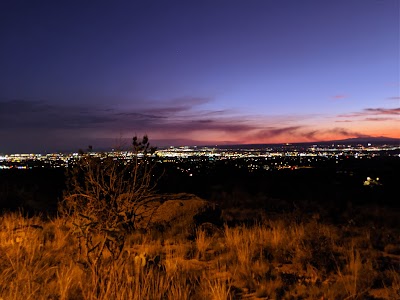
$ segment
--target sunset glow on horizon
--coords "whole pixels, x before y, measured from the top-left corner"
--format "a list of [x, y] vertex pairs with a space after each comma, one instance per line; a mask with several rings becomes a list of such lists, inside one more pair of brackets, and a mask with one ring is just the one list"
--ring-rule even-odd
[[119, 137], [128, 139], [134, 135], [148, 134], [153, 143], [162, 146], [256, 143], [288, 143], [343, 139], [358, 137], [383, 137], [400, 138], [400, 71], [399, 20], [400, 2], [396, 0], [290, 1], [257, 1], [97, 1], [91, 4], [78, 1], [7, 1], [0, 11], [0, 35], [2, 42], [0, 61], [0, 153], [58, 151], [82, 148], [90, 144], [96, 147], [111, 147]]

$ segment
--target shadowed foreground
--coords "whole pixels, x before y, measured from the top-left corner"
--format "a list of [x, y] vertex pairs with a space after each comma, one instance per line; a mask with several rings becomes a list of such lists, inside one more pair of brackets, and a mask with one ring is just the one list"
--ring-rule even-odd
[[[368, 224], [359, 225], [353, 221], [340, 225], [325, 224], [317, 215], [305, 218], [293, 213], [277, 215], [262, 215], [255, 224], [247, 225], [217, 226], [208, 222], [197, 226], [191, 231], [184, 231], [182, 226], [168, 230], [142, 230], [129, 235], [121, 256], [113, 261], [111, 253], [105, 253], [98, 265], [92, 266], [85, 264], [79, 254], [81, 246], [71, 231], [72, 225], [64, 218], [47, 219], [36, 217], [27, 218], [17, 213], [9, 213], [0, 217], [0, 299], [210, 299], [398, 299], [400, 295], [400, 227]], [[391, 216], [389, 212], [369, 209], [359, 213], [389, 220]], [[233, 210], [221, 212], [223, 216], [236, 214]], [[183, 230], [179, 235], [177, 230]]]

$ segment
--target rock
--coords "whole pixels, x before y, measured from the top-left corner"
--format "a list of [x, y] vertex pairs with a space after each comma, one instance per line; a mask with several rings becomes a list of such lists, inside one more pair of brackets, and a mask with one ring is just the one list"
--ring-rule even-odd
[[194, 234], [196, 228], [203, 223], [211, 223], [217, 225], [221, 225], [221, 211], [217, 205], [191, 194], [182, 193], [180, 194], [170, 194], [157, 196], [145, 207], [141, 208], [138, 212], [140, 216], [139, 220], [136, 224], [136, 229], [156, 229], [162, 232], [167, 232], [175, 235], [179, 234], [190, 235]]

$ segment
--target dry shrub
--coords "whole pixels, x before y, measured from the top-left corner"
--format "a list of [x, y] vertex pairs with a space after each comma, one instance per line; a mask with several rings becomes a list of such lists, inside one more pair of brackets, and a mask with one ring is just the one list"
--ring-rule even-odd
[[151, 198], [154, 185], [152, 178], [152, 167], [147, 158], [147, 154], [154, 150], [149, 143], [146, 135], [141, 141], [133, 137], [133, 148], [134, 156], [132, 161], [128, 161], [118, 153], [109, 154], [101, 157], [86, 154], [78, 161], [74, 167], [67, 172], [67, 189], [59, 208], [61, 214], [70, 220], [74, 235], [78, 240], [82, 263], [95, 268], [107, 252], [115, 260], [121, 256], [128, 234], [136, 228], [136, 224], [143, 214], [147, 212], [146, 205], [153, 200]]

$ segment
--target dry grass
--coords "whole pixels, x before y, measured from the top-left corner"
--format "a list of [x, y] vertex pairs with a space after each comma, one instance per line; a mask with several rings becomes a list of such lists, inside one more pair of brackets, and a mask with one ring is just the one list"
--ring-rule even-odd
[[207, 236], [207, 232], [203, 229], [197, 229], [196, 232], [196, 236], [195, 240], [198, 253], [198, 258], [201, 259], [205, 258], [206, 251], [208, 250], [212, 242], [212, 238], [211, 238]]
[[217, 279], [212, 280], [206, 279], [204, 279], [205, 284], [204, 287], [204, 294], [205, 298], [212, 300], [228, 300], [232, 299], [232, 295], [230, 294], [231, 290], [231, 281], [229, 280]]
[[[366, 234], [364, 229], [355, 228], [342, 232], [335, 226], [312, 221], [300, 223], [285, 219], [268, 221], [250, 226], [223, 227], [224, 235], [209, 237], [204, 230], [199, 229], [194, 240], [178, 240], [172, 237], [168, 240], [160, 240], [149, 234], [132, 234], [120, 259], [113, 261], [111, 256], [105, 256], [96, 268], [79, 263], [79, 245], [69, 230], [71, 226], [62, 218], [44, 221], [41, 217], [26, 218], [20, 213], [0, 215], [0, 299], [55, 299], [59, 300], [86, 299], [216, 299], [253, 299], [258, 298], [275, 299], [365, 299], [368, 294], [369, 299], [395, 299], [400, 296], [399, 256], [383, 252], [385, 246], [370, 233]], [[400, 241], [391, 239], [388, 243], [395, 244]]]

